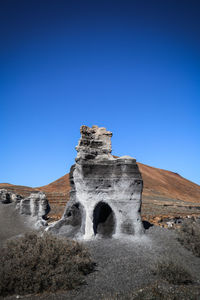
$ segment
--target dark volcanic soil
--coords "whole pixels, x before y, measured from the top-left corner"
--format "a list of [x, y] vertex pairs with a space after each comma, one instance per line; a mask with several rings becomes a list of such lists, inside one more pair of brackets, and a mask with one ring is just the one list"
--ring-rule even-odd
[[20, 215], [16, 209], [15, 208], [15, 204], [1, 204], [0, 202], [0, 246], [8, 239], [12, 237], [32, 230], [32, 227], [29, 219], [24, 216]]
[[[136, 238], [121, 238], [120, 240], [112, 239], [97, 239], [92, 241], [84, 242], [84, 244], [89, 250], [94, 260], [97, 264], [96, 271], [90, 274], [86, 278], [86, 284], [73, 291], [61, 292], [54, 294], [31, 295], [21, 298], [26, 299], [81, 299], [134, 299], [131, 295], [137, 290], [154, 283], [158, 278], [153, 274], [152, 269], [154, 269], [156, 262], [161, 261], [165, 261], [168, 259], [183, 265], [192, 273], [195, 281], [194, 285], [198, 290], [197, 292], [200, 298], [200, 291], [198, 288], [200, 281], [200, 258], [195, 257], [192, 253], [183, 248], [176, 239], [176, 235], [175, 231], [154, 226], [148, 229], [144, 236]], [[9, 299], [16, 299], [16, 297], [9, 297]], [[188, 298], [191, 299], [199, 299], [197, 295], [197, 298]], [[189, 299], [181, 297], [180, 299]]]
[[[130, 296], [134, 291], [152, 283], [157, 279], [151, 270], [154, 268], [157, 261], [169, 259], [184, 265], [194, 276], [196, 283], [200, 284], [200, 258], [194, 257], [191, 252], [184, 249], [177, 241], [175, 232], [155, 226], [149, 229], [143, 237], [130, 239], [130, 238], [118, 240], [110, 239], [100, 239], [84, 243], [88, 248], [97, 264], [96, 271], [87, 276], [87, 285], [83, 286], [76, 290], [55, 295], [49, 295], [37, 296], [37, 299], [109, 299], [117, 297], [117, 299], [131, 299]], [[31, 299], [36, 299], [35, 297], [31, 297]]]

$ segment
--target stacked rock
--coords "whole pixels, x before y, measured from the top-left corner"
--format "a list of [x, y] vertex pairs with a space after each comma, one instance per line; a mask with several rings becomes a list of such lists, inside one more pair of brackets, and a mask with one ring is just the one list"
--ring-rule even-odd
[[143, 233], [143, 228], [140, 213], [143, 184], [142, 177], [135, 159], [128, 156], [124, 156], [119, 158], [114, 158], [111, 154], [111, 141], [112, 133], [104, 128], [99, 128], [97, 125], [90, 128], [86, 126], [80, 126], [81, 137], [76, 148], [77, 151], [76, 164], [71, 167], [70, 174], [70, 181], [71, 187], [70, 200], [67, 204], [65, 212], [61, 220], [52, 229], [57, 232], [65, 234], [69, 236], [77, 236], [82, 235], [86, 239], [90, 239], [96, 235], [105, 237], [118, 236], [125, 234], [137, 235]]

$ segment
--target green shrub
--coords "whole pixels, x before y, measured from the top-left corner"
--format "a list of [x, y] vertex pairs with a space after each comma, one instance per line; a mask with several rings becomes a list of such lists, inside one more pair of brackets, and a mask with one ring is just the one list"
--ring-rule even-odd
[[178, 285], [183, 284], [189, 284], [193, 282], [193, 280], [191, 274], [182, 266], [178, 264], [173, 263], [172, 261], [167, 261], [169, 262], [159, 262], [157, 265], [155, 271], [154, 269], [154, 273], [158, 275], [160, 278], [165, 280], [172, 284]]
[[187, 249], [192, 251], [195, 256], [200, 257], [200, 224], [192, 219], [189, 219], [184, 221], [181, 227], [177, 230], [178, 234], [178, 239], [181, 244]]
[[1, 249], [0, 264], [0, 295], [22, 294], [40, 293], [47, 290], [52, 292], [58, 290], [65, 290], [72, 289], [84, 282], [84, 276], [93, 270], [94, 266], [89, 254], [79, 243], [69, 240], [63, 238], [59, 238], [46, 233], [41, 236], [34, 233], [29, 233], [22, 237], [8, 241], [6, 245]]

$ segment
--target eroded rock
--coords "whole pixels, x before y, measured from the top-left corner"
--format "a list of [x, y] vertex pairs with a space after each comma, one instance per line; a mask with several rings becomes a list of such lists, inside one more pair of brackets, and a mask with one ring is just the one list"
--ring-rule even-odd
[[76, 164], [71, 167], [70, 174], [70, 181], [71, 187], [70, 200], [67, 204], [64, 214], [61, 220], [51, 227], [52, 231], [70, 236], [82, 236], [86, 239], [90, 239], [96, 235], [105, 237], [118, 236], [123, 234], [137, 235], [143, 233], [143, 228], [140, 213], [143, 184], [142, 177], [135, 159], [129, 156], [114, 158], [111, 154], [111, 141], [112, 133], [104, 128], [100, 128], [96, 125], [91, 128], [82, 125], [80, 130], [81, 136], [77, 148]]
[[19, 203], [21, 201], [22, 197], [22, 196], [19, 195], [11, 192], [5, 189], [0, 189], [0, 202], [5, 204], [12, 203], [12, 202]]
[[45, 221], [50, 210], [50, 206], [47, 199], [45, 194], [42, 192], [31, 193], [28, 197], [24, 198], [21, 196], [11, 192], [5, 189], [0, 189], [0, 202], [3, 204], [9, 204], [13, 203], [20, 214], [27, 216], [29, 216], [36, 221], [35, 222], [36, 227], [38, 227], [42, 225], [47, 225], [46, 221]]
[[21, 200], [19, 207], [20, 211], [21, 214], [30, 215], [30, 216], [39, 218], [46, 219], [46, 217], [50, 210], [50, 207], [47, 199], [45, 194], [42, 192], [38, 192], [36, 193], [32, 193], [27, 197]]

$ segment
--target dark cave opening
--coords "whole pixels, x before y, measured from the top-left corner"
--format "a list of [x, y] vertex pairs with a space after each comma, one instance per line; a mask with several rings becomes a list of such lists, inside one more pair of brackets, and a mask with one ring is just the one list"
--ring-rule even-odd
[[96, 206], [93, 213], [93, 225], [94, 235], [99, 234], [104, 237], [111, 237], [115, 231], [115, 219], [114, 214], [111, 208], [107, 203], [103, 202], [99, 202]]

